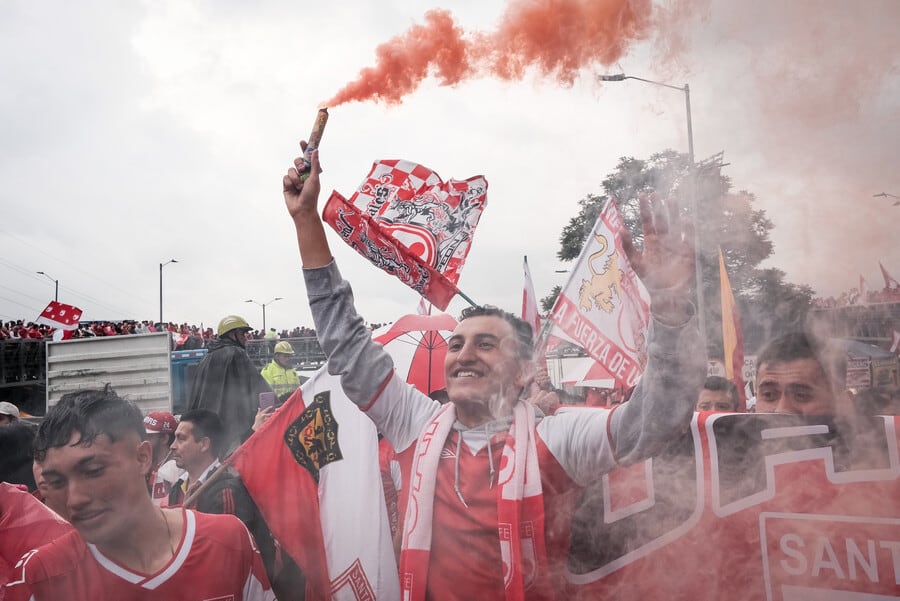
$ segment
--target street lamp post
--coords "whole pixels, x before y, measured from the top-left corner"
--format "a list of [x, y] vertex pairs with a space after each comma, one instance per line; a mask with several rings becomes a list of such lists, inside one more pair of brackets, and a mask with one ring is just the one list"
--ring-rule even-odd
[[55, 295], [54, 300], [58, 302], [58, 297], [59, 281], [53, 278], [44, 272], [42, 271], [37, 271], [36, 273], [44, 276], [55, 283]]
[[632, 79], [683, 92], [685, 97], [689, 163], [689, 200], [691, 209], [694, 234], [695, 260], [695, 282], [699, 328], [704, 342], [704, 351], [706, 347], [705, 310], [702, 269], [700, 259], [700, 231], [697, 213], [696, 186], [696, 167], [695, 163], [690, 98], [690, 89], [687, 83], [682, 87], [672, 85], [647, 79], [618, 73], [610, 75], [598, 75], [598, 81], [623, 81], [627, 79]]
[[177, 263], [178, 261], [174, 259], [170, 259], [170, 260], [164, 263], [159, 263], [159, 324], [163, 323], [163, 267], [171, 263]]
[[269, 301], [265, 303], [260, 303], [252, 299], [249, 299], [244, 302], [253, 303], [262, 306], [262, 330], [265, 335], [266, 329], [266, 307], [271, 304], [279, 300], [283, 300], [283, 297], [275, 297]]

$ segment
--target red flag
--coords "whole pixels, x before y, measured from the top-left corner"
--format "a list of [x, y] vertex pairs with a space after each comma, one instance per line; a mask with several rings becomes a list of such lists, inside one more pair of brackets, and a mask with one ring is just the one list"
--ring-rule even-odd
[[535, 343], [538, 343], [538, 337], [541, 331], [541, 325], [536, 296], [533, 283], [527, 261], [527, 257], [524, 257], [523, 263], [524, 275], [523, 297], [522, 304], [522, 319], [532, 326]]
[[481, 214], [486, 204], [487, 181], [481, 176], [445, 182], [433, 171], [421, 165], [403, 160], [383, 160], [375, 162], [366, 180], [348, 200], [335, 190], [323, 211], [323, 219], [353, 248], [377, 266], [400, 279], [443, 311], [458, 291], [456, 286]]
[[880, 261], [879, 262], [879, 266], [881, 270], [885, 285], [885, 289], [893, 289], [900, 288], [900, 283], [888, 273]]
[[294, 393], [258, 431], [231, 455], [228, 461], [237, 471], [274, 536], [307, 576], [307, 599], [318, 601], [340, 601], [399, 598], [399, 584], [377, 455], [377, 432], [375, 426], [343, 393], [338, 376], [329, 375], [324, 367]]
[[740, 316], [737, 308], [725, 265], [723, 255], [720, 247], [719, 257], [722, 325], [723, 343], [725, 370], [725, 377], [733, 382], [737, 388], [739, 396], [739, 404], [738, 411], [746, 412], [746, 399], [742, 371], [744, 361], [742, 331]]
[[[330, 588], [319, 516], [317, 483], [310, 472], [299, 465], [293, 454], [291, 443], [303, 445], [302, 432], [293, 428], [293, 422], [304, 413], [306, 406], [299, 388], [264, 426], [232, 454], [228, 461], [239, 473], [245, 486], [258, 506], [273, 535], [302, 569], [307, 578], [308, 588], [320, 599], [327, 599]], [[301, 447], [299, 456], [305, 456]]]
[[36, 323], [50, 326], [59, 330], [68, 331], [68, 330], [77, 330], [79, 321], [83, 313], [81, 309], [71, 305], [60, 303], [56, 301], [51, 301], [36, 320]]

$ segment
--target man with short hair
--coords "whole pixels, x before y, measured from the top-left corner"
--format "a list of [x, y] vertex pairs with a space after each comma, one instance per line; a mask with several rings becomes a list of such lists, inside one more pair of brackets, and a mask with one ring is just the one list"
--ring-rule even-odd
[[173, 460], [183, 472], [170, 491], [168, 502], [170, 507], [179, 506], [197, 493], [190, 506], [203, 513], [235, 515], [247, 526], [259, 547], [270, 582], [275, 581], [275, 543], [258, 509], [237, 474], [230, 468], [225, 468], [225, 474], [219, 474], [204, 487], [205, 482], [220, 466], [220, 455], [224, 442], [224, 431], [219, 417], [213, 412], [201, 409], [188, 411], [181, 416], [171, 447]]
[[274, 600], [260, 556], [246, 527], [233, 516], [208, 515], [184, 509], [164, 509], [155, 506], [147, 493], [145, 477], [152, 464], [152, 451], [147, 441], [141, 413], [133, 404], [120, 398], [108, 387], [103, 390], [86, 390], [64, 395], [41, 422], [35, 444], [35, 460], [45, 484], [47, 504], [73, 525], [75, 531], [24, 555], [17, 566], [16, 579], [7, 585], [16, 595], [28, 590], [35, 601], [95, 601], [99, 599], [157, 600], [230, 599], [249, 601]]
[[4, 426], [15, 422], [20, 419], [20, 411], [17, 406], [9, 402], [4, 401], [0, 403], [0, 426]]
[[223, 452], [226, 456], [250, 436], [259, 407], [259, 393], [272, 391], [251, 360], [245, 348], [251, 327], [241, 316], [230, 315], [223, 318], [218, 325], [218, 339], [210, 343], [208, 353], [197, 366], [192, 382], [189, 398], [189, 409], [208, 409], [219, 415], [225, 430], [225, 446]]
[[719, 376], [708, 376], [704, 382], [697, 399], [695, 410], [700, 411], [723, 412], [738, 412], [740, 404], [740, 400], [737, 388], [734, 383], [727, 379]]
[[846, 355], [834, 345], [806, 333], [796, 332], [781, 336], [769, 342], [758, 355], [756, 381], [756, 413], [783, 413], [803, 415], [834, 415], [839, 409], [838, 400], [846, 397]]
[[311, 311], [331, 374], [340, 375], [344, 391], [372, 420], [397, 451], [406, 485], [400, 508], [403, 545], [400, 558], [400, 580], [404, 599], [546, 600], [561, 598], [573, 500], [581, 488], [619, 465], [630, 464], [656, 453], [689, 422], [706, 363], [685, 288], [695, 272], [690, 237], [674, 227], [667, 231], [664, 207], [643, 198], [644, 247], [639, 254], [625, 241], [630, 260], [651, 292], [653, 321], [648, 338], [648, 367], [629, 401], [614, 410], [578, 409], [543, 417], [521, 397], [533, 374], [531, 325], [496, 307], [468, 307], [449, 340], [444, 366], [449, 403], [442, 405], [410, 386], [395, 371], [391, 357], [376, 343], [353, 305], [352, 291], [335, 265], [316, 206], [320, 189], [318, 151], [312, 153], [309, 179], [302, 179], [297, 171], [308, 165], [301, 156], [283, 179], [284, 200], [296, 230]]
[[220, 419], [215, 413], [207, 410], [198, 409], [188, 411], [182, 415], [171, 444], [171, 456], [182, 473], [170, 492], [169, 501], [171, 506], [180, 505], [186, 497], [191, 495], [201, 486], [208, 476], [220, 466], [219, 458], [224, 440], [224, 430]]
[[294, 368], [295, 353], [293, 348], [288, 341], [283, 340], [275, 343], [273, 360], [262, 369], [261, 375], [271, 387], [275, 393], [280, 403], [286, 401], [289, 396], [300, 387], [300, 380]]
[[174, 435], [177, 424], [175, 416], [168, 412], [150, 412], [144, 418], [144, 425], [147, 438], [151, 445], [153, 454], [153, 466], [147, 477], [148, 486], [152, 499], [156, 505], [161, 505], [166, 502], [173, 483], [177, 480], [180, 473], [174, 461], [169, 459], [170, 451], [169, 447], [174, 439]]

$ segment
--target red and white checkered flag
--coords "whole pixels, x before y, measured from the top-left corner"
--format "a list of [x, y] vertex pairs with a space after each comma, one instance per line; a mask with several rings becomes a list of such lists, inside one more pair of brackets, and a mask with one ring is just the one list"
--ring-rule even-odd
[[458, 291], [456, 285], [482, 212], [486, 204], [487, 180], [482, 176], [444, 182], [437, 173], [421, 165], [403, 160], [383, 160], [375, 162], [366, 179], [349, 200], [334, 190], [323, 211], [323, 219], [353, 248], [383, 270], [394, 275], [443, 311]]

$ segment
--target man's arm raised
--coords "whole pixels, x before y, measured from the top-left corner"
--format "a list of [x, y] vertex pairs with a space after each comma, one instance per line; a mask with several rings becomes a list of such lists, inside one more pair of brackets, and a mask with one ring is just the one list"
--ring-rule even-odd
[[[392, 359], [378, 346], [371, 342], [371, 335], [363, 320], [356, 312], [350, 286], [341, 276], [333, 259], [317, 204], [321, 188], [319, 155], [317, 150], [311, 154], [310, 176], [304, 181], [299, 175], [307, 165], [304, 156], [294, 159], [294, 165], [283, 178], [283, 192], [286, 206], [295, 226], [309, 303], [319, 342], [327, 357], [329, 373], [341, 377], [342, 387], [349, 398], [361, 407], [367, 407], [393, 368]], [[306, 151], [305, 140], [300, 147]]]
[[654, 194], [641, 194], [639, 198], [641, 222], [644, 238], [643, 249], [636, 249], [627, 230], [624, 235], [623, 246], [636, 272], [647, 288], [651, 298], [652, 333], [649, 339], [647, 367], [630, 401], [623, 404], [613, 415], [610, 430], [614, 436], [616, 457], [622, 463], [634, 462], [655, 453], [687, 426], [693, 411], [694, 400], [705, 375], [706, 350], [693, 319], [695, 311], [690, 299], [690, 291], [694, 276], [695, 252], [691, 227]]

